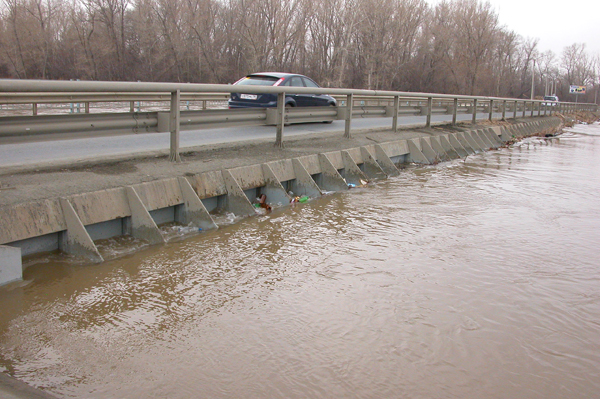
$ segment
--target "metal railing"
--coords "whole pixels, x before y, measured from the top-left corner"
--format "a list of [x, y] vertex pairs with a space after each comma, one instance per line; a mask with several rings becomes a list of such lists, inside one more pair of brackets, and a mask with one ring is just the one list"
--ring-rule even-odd
[[[0, 117], [0, 135], [6, 135], [35, 132], [44, 133], [62, 128], [82, 131], [125, 128], [135, 130], [170, 131], [170, 160], [180, 162], [179, 149], [180, 129], [202, 126], [243, 125], [276, 125], [275, 146], [282, 147], [285, 124], [297, 122], [345, 120], [344, 138], [351, 138], [352, 118], [379, 117], [392, 117], [391, 131], [398, 131], [398, 117], [405, 115], [422, 115], [426, 117], [425, 127], [431, 127], [432, 115], [438, 113], [452, 114], [452, 124], [457, 124], [457, 113], [472, 113], [472, 124], [477, 123], [477, 112], [487, 112], [490, 121], [495, 110], [502, 113], [502, 121], [510, 112], [515, 119], [521, 111], [523, 116], [546, 115], [554, 112], [567, 113], [577, 111], [597, 111], [597, 104], [569, 103], [549, 103], [542, 100], [522, 100], [507, 98], [353, 89], [256, 86], [240, 86], [208, 84], [70, 81], [16, 80], [0, 80], [0, 104], [32, 104], [33, 111], [39, 103], [88, 103], [87, 112], [90, 102], [101, 101], [130, 102], [130, 113], [64, 115], [56, 118], [52, 116]], [[257, 109], [205, 109], [194, 111], [181, 111], [181, 101], [224, 101], [232, 91], [250, 94], [278, 94], [277, 108]], [[338, 107], [285, 108], [285, 94], [327, 94], [338, 98]], [[169, 101], [168, 112], [135, 112], [134, 101]]]

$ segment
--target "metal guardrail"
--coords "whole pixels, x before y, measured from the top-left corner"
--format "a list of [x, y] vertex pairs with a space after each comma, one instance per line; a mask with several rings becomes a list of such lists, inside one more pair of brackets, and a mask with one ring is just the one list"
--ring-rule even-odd
[[[275, 145], [283, 148], [283, 133], [285, 124], [297, 122], [345, 120], [344, 138], [351, 138], [351, 119], [359, 117], [392, 117], [391, 130], [397, 131], [399, 116], [409, 114], [426, 116], [425, 127], [430, 127], [432, 114], [439, 113], [452, 114], [452, 124], [456, 124], [458, 112], [472, 113], [472, 123], [476, 124], [478, 111], [487, 112], [491, 121], [494, 110], [501, 112], [504, 121], [507, 112], [512, 112], [515, 119], [520, 111], [524, 117], [528, 111], [531, 116], [557, 112], [565, 113], [582, 110], [597, 111], [597, 104], [559, 103], [553, 106], [541, 100], [522, 100], [506, 98], [406, 92], [331, 88], [317, 88], [254, 86], [237, 87], [230, 85], [175, 83], [64, 81], [24, 80], [0, 80], [0, 103], [21, 103], [64, 102], [121, 101], [137, 101], [150, 98], [169, 101], [169, 112], [138, 112], [90, 115], [84, 114], [54, 116], [0, 117], [0, 135], [43, 133], [53, 129], [85, 131], [99, 131], [125, 127], [132, 130], [141, 129], [148, 131], [170, 131], [170, 160], [179, 161], [179, 140], [180, 130], [201, 126], [236, 125], [260, 125], [269, 124], [277, 126]], [[187, 111], [181, 111], [181, 102], [194, 98], [224, 100], [232, 91], [253, 94], [278, 94], [278, 108]], [[327, 94], [338, 98], [338, 107], [311, 107], [285, 109], [285, 93], [294, 94]], [[34, 127], [23, 127], [27, 124]]]

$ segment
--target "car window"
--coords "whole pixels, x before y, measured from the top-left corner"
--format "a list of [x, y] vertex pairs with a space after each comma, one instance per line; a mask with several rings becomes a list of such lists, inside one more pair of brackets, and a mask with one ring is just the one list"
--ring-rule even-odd
[[315, 87], [319, 88], [320, 86], [310, 79], [308, 78], [303, 78], [304, 82], [307, 88], [308, 87]]
[[304, 87], [303, 81], [302, 81], [301, 77], [295, 76], [291, 78], [291, 86], [296, 87]]
[[264, 76], [249, 76], [245, 78], [236, 83], [236, 85], [254, 85], [271, 86], [276, 83], [279, 79], [274, 77]]

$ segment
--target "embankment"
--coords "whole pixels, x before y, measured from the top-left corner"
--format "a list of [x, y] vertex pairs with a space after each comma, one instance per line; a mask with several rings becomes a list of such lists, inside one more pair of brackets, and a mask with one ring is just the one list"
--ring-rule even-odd
[[292, 196], [320, 197], [324, 192], [340, 191], [369, 180], [381, 179], [396, 175], [406, 163], [434, 164], [501, 147], [524, 136], [553, 134], [561, 128], [564, 119], [557, 117], [538, 117], [481, 125], [438, 126], [431, 129], [409, 129], [394, 133], [387, 131], [367, 131], [354, 133], [352, 139], [343, 139], [339, 133], [317, 134], [299, 139], [286, 140], [286, 149], [275, 149], [270, 141], [254, 142], [196, 148], [182, 155], [183, 163], [170, 163], [166, 153], [153, 153], [132, 159], [90, 160], [73, 165], [55, 165], [37, 170], [17, 169], [1, 171], [0, 180], [4, 186], [0, 206], [0, 284], [22, 279], [22, 257], [57, 250], [84, 258], [91, 263], [103, 262], [103, 258], [96, 245], [96, 241], [116, 236], [129, 235], [152, 244], [164, 243], [165, 239], [158, 226], [174, 222], [206, 231], [218, 227], [211, 214], [221, 209], [239, 216], [255, 215], [251, 200], [264, 193], [273, 206], [289, 204]]

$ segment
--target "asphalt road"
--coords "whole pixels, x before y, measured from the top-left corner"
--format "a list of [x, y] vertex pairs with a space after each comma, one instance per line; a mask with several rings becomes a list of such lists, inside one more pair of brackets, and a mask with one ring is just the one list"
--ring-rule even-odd
[[[0, 144], [0, 168], [31, 167], [46, 165], [54, 163], [68, 163], [96, 159], [120, 157], [132, 154], [149, 153], [169, 149], [170, 133], [144, 133], [125, 135], [54, 140], [13, 144]], [[216, 128], [180, 132], [180, 147], [182, 151], [190, 147], [211, 144], [229, 143], [246, 140], [275, 138], [276, 128], [272, 126], [252, 126], [248, 127]], [[318, 132], [339, 132], [343, 135], [344, 127], [344, 121], [335, 121], [331, 124], [315, 123], [301, 124], [286, 126], [284, 132], [284, 143], [286, 137], [302, 135]], [[391, 127], [393, 118], [369, 118], [367, 119], [352, 119], [352, 130], [373, 129]], [[425, 124], [425, 116], [399, 118], [399, 125], [408, 125]], [[451, 122], [451, 115], [434, 115], [431, 122]], [[488, 113], [477, 114], [477, 120], [484, 120], [488, 119]], [[472, 115], [460, 114], [458, 120], [471, 120]], [[494, 118], [501, 118], [501, 114], [494, 114]]]

